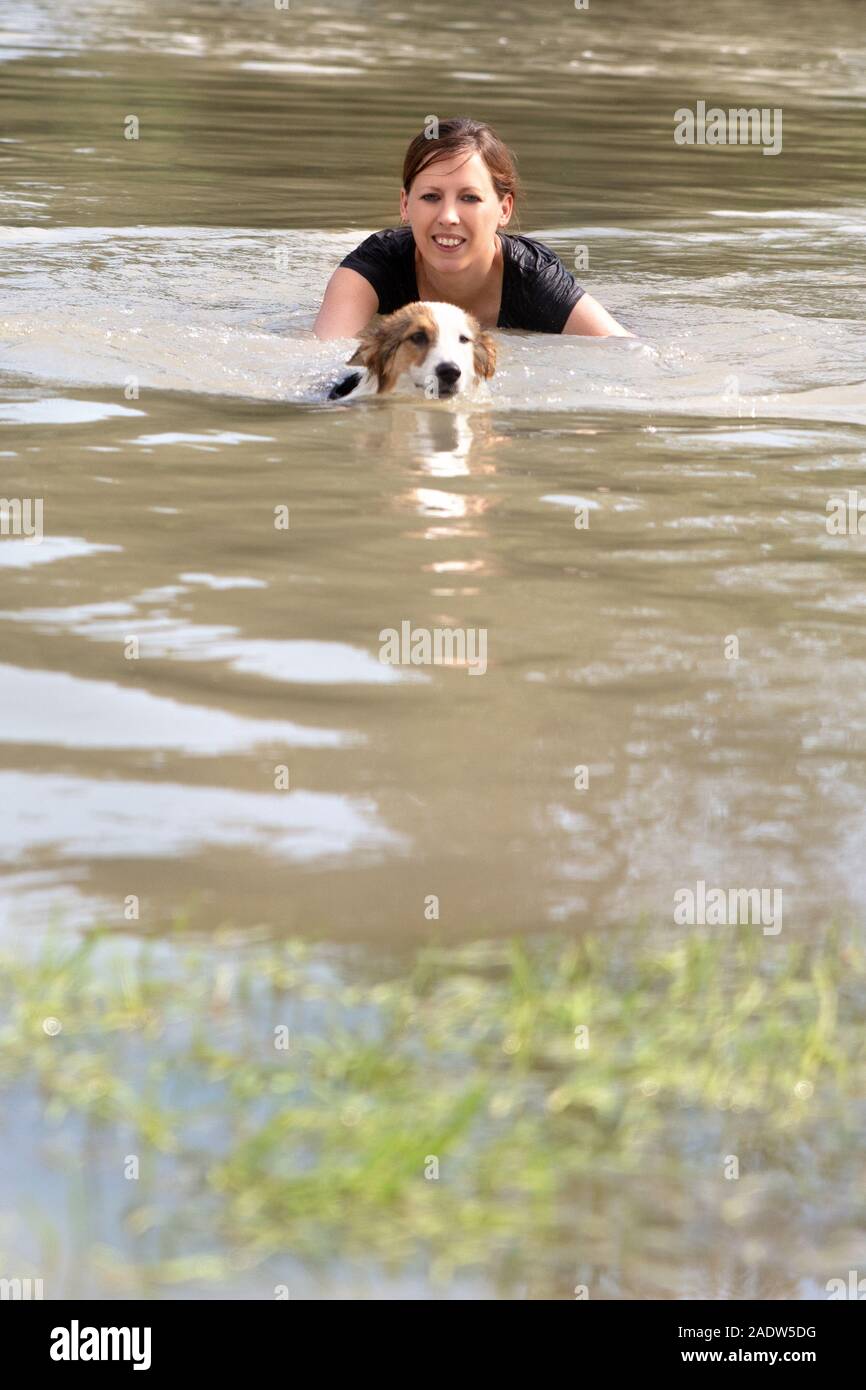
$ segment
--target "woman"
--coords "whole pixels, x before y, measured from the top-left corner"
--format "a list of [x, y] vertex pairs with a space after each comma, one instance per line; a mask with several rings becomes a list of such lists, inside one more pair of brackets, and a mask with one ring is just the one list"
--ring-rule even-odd
[[632, 336], [590, 295], [581, 288], [556, 255], [540, 242], [498, 231], [510, 221], [519, 185], [511, 152], [488, 125], [465, 118], [440, 121], [438, 138], [416, 135], [406, 153], [400, 202], [403, 227], [375, 233], [348, 255], [332, 275], [313, 329], [319, 338], [356, 337], [376, 312], [386, 314], [418, 299], [452, 303], [473, 314], [483, 327], [517, 328], [553, 333]]

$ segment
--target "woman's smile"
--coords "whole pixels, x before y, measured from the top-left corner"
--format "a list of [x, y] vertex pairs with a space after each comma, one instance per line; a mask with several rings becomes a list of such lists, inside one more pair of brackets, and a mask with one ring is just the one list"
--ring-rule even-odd
[[467, 238], [458, 233], [434, 233], [432, 239], [437, 248], [446, 255], [453, 255], [459, 252], [466, 244]]

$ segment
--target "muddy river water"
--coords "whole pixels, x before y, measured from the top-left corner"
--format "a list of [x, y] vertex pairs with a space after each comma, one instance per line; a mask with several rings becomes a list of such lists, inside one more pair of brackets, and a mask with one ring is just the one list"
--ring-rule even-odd
[[[240, 4], [79, 0], [63, 5], [0, 2], [0, 169], [0, 485], [8, 521], [0, 541], [0, 942], [104, 923], [161, 937], [178, 917], [197, 932], [224, 925], [405, 950], [428, 933], [432, 897], [441, 941], [610, 931], [642, 919], [674, 925], [674, 893], [691, 884], [783, 894], [785, 935], [841, 915], [859, 920], [866, 902], [866, 533], [866, 276], [866, 29], [855, 1], [713, 4], [420, 3]], [[401, 152], [428, 113], [488, 118], [516, 150], [526, 191], [518, 227], [551, 245], [637, 338], [603, 341], [499, 333], [500, 363], [487, 404], [325, 405], [322, 395], [351, 344], [315, 342], [310, 328], [329, 270], [370, 230], [396, 224]], [[696, 102], [783, 110], [783, 148], [678, 146], [673, 113]], [[383, 664], [381, 632], [404, 625], [485, 633], [486, 666]], [[9, 499], [40, 499], [42, 538], [13, 533]]]

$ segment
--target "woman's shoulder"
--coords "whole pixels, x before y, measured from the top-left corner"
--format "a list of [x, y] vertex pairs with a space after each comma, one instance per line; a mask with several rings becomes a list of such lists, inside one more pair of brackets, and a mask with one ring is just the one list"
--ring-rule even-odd
[[508, 259], [521, 270], [525, 272], [540, 272], [552, 265], [562, 264], [560, 258], [550, 247], [532, 238], [517, 234], [500, 233]]
[[503, 292], [499, 320], [499, 327], [519, 328], [552, 333], [561, 333], [574, 306], [585, 292], [555, 252], [543, 243], [525, 236], [501, 233], [507, 269], [503, 281]]
[[386, 314], [417, 298], [414, 249], [414, 240], [410, 227], [388, 228], [371, 234], [340, 262], [340, 266], [353, 270], [365, 278], [375, 290], [378, 298], [378, 312]]
[[406, 227], [384, 229], [370, 234], [344, 258], [341, 264], [350, 264], [354, 257], [363, 257], [380, 263], [384, 260], [399, 259], [405, 257], [414, 246], [414, 240], [411, 228]]

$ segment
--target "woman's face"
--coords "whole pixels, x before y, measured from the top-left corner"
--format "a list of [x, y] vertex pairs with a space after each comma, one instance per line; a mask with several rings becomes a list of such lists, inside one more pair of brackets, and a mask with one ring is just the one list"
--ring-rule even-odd
[[510, 193], [500, 200], [495, 190], [488, 169], [480, 153], [459, 152], [433, 162], [417, 175], [408, 194], [401, 189], [401, 215], [411, 226], [416, 245], [422, 256], [435, 270], [443, 272], [465, 270], [477, 258], [489, 255], [497, 228], [508, 224], [513, 206], [513, 197]]

